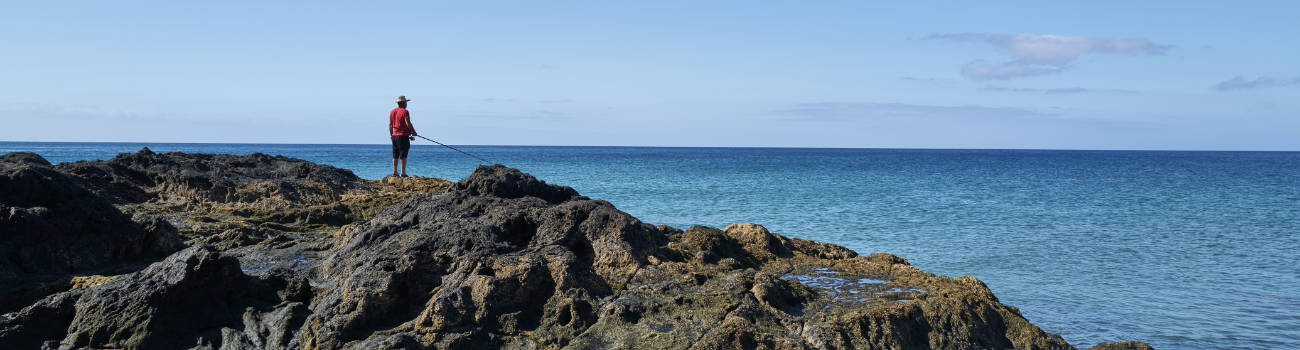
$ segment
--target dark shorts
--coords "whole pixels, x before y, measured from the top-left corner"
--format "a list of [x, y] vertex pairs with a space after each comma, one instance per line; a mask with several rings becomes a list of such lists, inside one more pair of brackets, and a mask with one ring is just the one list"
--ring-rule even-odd
[[393, 159], [406, 159], [409, 152], [410, 146], [410, 140], [409, 136], [391, 136]]

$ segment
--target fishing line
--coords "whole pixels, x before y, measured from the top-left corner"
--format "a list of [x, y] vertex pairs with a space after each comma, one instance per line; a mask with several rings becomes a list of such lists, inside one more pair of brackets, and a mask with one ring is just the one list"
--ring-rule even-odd
[[419, 135], [415, 135], [415, 136], [435, 143], [466, 155], [477, 159], [485, 163], [491, 164], [493, 163], [483, 158], [477, 156], [455, 148], [442, 143]]

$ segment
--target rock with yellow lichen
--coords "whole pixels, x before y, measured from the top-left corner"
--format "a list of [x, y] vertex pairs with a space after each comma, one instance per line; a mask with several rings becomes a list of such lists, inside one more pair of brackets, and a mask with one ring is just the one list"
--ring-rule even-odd
[[88, 288], [104, 284], [119, 276], [87, 275], [89, 276], [77, 276], [70, 279], [70, 284], [69, 289], [81, 289]]
[[[227, 249], [205, 245], [193, 246], [145, 269], [98, 285], [53, 294], [18, 312], [0, 317], [0, 343], [24, 347], [72, 347], [276, 349], [462, 349], [471, 348], [574, 349], [1074, 349], [1064, 340], [1033, 325], [1014, 308], [1000, 303], [987, 286], [972, 276], [952, 278], [925, 273], [901, 257], [880, 253], [863, 256], [841, 246], [785, 237], [753, 224], [734, 224], [721, 229], [701, 226], [684, 229], [646, 224], [606, 202], [583, 197], [571, 188], [551, 185], [519, 171], [498, 165], [478, 167], [472, 175], [447, 188], [410, 178], [343, 186], [347, 193], [374, 203], [356, 207], [384, 207], [374, 214], [357, 216], [358, 221], [334, 226], [329, 235], [289, 236], [277, 244], [236, 244]], [[1144, 349], [1146, 344], [1133, 342], [1100, 344], [1099, 349]], [[305, 186], [280, 193], [309, 192]], [[200, 202], [223, 206], [209, 197]], [[348, 201], [340, 194], [333, 203]]]
[[369, 219], [381, 209], [415, 194], [440, 191], [451, 185], [449, 181], [437, 178], [418, 177], [376, 180], [361, 179], [348, 170], [292, 158], [255, 153], [248, 155], [169, 153], [157, 153], [145, 148], [135, 153], [126, 153], [105, 161], [84, 161], [60, 164], [54, 168], [70, 175], [81, 178], [91, 189], [114, 202], [122, 211], [162, 217], [177, 226], [179, 235], [190, 243], [205, 243], [224, 250], [242, 247], [278, 246], [293, 242], [304, 235], [319, 235], [333, 232], [344, 225]]

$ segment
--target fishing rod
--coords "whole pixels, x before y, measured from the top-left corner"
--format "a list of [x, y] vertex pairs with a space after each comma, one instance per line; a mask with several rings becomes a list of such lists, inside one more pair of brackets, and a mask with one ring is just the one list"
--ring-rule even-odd
[[419, 135], [415, 135], [415, 136], [435, 143], [466, 155], [477, 159], [485, 163], [493, 163], [483, 158], [477, 156], [455, 148], [442, 143]]

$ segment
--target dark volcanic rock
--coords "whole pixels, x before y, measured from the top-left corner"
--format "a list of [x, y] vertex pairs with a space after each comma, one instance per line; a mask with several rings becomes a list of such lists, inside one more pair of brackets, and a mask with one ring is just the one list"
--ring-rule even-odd
[[348, 170], [312, 163], [304, 160], [258, 153], [241, 156], [225, 154], [190, 154], [175, 152], [159, 154], [145, 148], [136, 153], [125, 153], [107, 161], [83, 161], [56, 165], [58, 169], [85, 179], [96, 190], [120, 203], [138, 203], [152, 200], [176, 203], [185, 203], [197, 200], [251, 203], [279, 200], [289, 201], [299, 205], [319, 204], [334, 201], [348, 189], [358, 186], [363, 181]]
[[[346, 244], [322, 263], [321, 276], [338, 276], [333, 289], [321, 292], [300, 338], [307, 345], [335, 348], [371, 338], [374, 332], [395, 327], [421, 331], [420, 344], [452, 347], [532, 342], [521, 335], [531, 332], [548, 334], [550, 344], [561, 345], [595, 321], [597, 305], [623, 285], [665, 239], [659, 231], [604, 202], [578, 197], [571, 189], [549, 186], [527, 175], [498, 165], [478, 168], [474, 174], [458, 183], [452, 192], [419, 196], [389, 208], [352, 231]], [[568, 198], [580, 199], [553, 204]]]
[[433, 178], [404, 178], [399, 181], [382, 182], [363, 180], [348, 170], [292, 158], [257, 153], [246, 155], [170, 153], [160, 154], [145, 148], [138, 152], [121, 154], [107, 161], [84, 161], [56, 165], [57, 169], [82, 179], [98, 194], [110, 199], [124, 211], [143, 214], [176, 223], [180, 235], [189, 242], [211, 244], [221, 249], [255, 246], [274, 246], [284, 244], [298, 235], [328, 233], [350, 223], [367, 219], [383, 208], [416, 193], [444, 190], [451, 183]]
[[0, 162], [14, 163], [19, 164], [39, 165], [48, 166], [52, 165], [47, 160], [37, 154], [28, 152], [11, 152], [13, 153], [8, 153], [0, 157]]
[[1029, 323], [1014, 308], [1001, 304], [983, 283], [971, 276], [952, 278], [928, 274], [889, 254], [862, 255], [838, 246], [784, 237], [752, 224], [737, 224], [720, 229], [698, 226], [683, 230], [646, 224], [605, 202], [580, 196], [570, 188], [549, 185], [519, 171], [498, 165], [481, 167], [447, 191], [416, 195], [385, 209], [368, 221], [345, 226], [332, 236], [339, 243], [326, 253], [293, 246], [223, 254], [205, 246], [188, 248], [147, 269], [97, 286], [54, 294], [16, 313], [0, 316], [0, 345], [77, 347], [277, 349], [651, 348], [666, 349], [912, 349], [1073, 349], [1069, 344]]
[[68, 278], [75, 274], [105, 273], [152, 261], [179, 249], [181, 245], [172, 226], [167, 222], [141, 216], [138, 223], [102, 198], [97, 196], [80, 180], [57, 171], [41, 158], [31, 154], [9, 154], [0, 159], [0, 282], [0, 311], [9, 311], [51, 291], [65, 287]]
[[520, 198], [526, 196], [536, 197], [553, 204], [565, 201], [579, 196], [577, 192], [570, 187], [549, 185], [540, 180], [511, 168], [498, 164], [488, 167], [481, 167], [477, 169], [474, 175], [461, 181], [455, 185], [455, 189], [472, 196], [477, 195], [489, 195], [507, 199]]
[[305, 310], [300, 296], [276, 291], [292, 289], [287, 281], [275, 279], [263, 280], [243, 275], [237, 259], [222, 254], [207, 246], [194, 246], [177, 253], [139, 272], [115, 279], [102, 285], [56, 294], [32, 306], [0, 318], [0, 342], [20, 348], [36, 348], [49, 342], [72, 348], [109, 348], [178, 349], [204, 345], [215, 348], [224, 345], [254, 348], [276, 348], [289, 345], [291, 338], [282, 332], [300, 325]]

